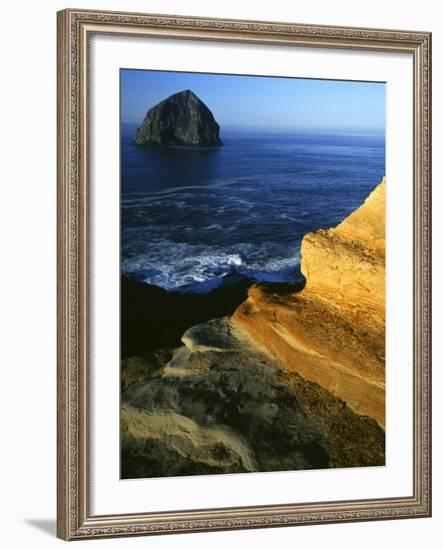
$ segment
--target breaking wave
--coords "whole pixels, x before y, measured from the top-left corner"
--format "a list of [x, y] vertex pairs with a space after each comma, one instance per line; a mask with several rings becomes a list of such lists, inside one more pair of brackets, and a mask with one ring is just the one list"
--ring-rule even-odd
[[229, 275], [240, 275], [256, 281], [283, 282], [300, 279], [300, 243], [305, 234], [323, 227], [332, 227], [352, 212], [364, 199], [385, 173], [383, 139], [360, 136], [280, 135], [232, 133], [223, 135], [224, 146], [216, 150], [206, 151], [162, 150], [136, 147], [133, 142], [135, 127], [127, 126], [122, 133], [121, 259], [121, 274], [170, 290], [206, 292], [217, 286]]
[[293, 256], [285, 257], [278, 257], [272, 256], [275, 251], [273, 246], [267, 246], [255, 247], [249, 244], [237, 245], [238, 252], [230, 252], [221, 248], [172, 242], [163, 239], [156, 242], [151, 242], [145, 252], [122, 258], [121, 270], [123, 274], [152, 285], [159, 286], [168, 290], [180, 290], [198, 292], [205, 292], [211, 290], [219, 285], [227, 275], [235, 274], [250, 278], [256, 281], [288, 282], [297, 279], [299, 272], [299, 254], [294, 250]]

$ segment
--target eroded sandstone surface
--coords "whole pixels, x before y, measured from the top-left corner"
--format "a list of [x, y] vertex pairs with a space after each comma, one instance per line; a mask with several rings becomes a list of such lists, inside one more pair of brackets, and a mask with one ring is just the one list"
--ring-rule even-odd
[[355, 414], [339, 399], [317, 385], [306, 381], [296, 374], [281, 369], [277, 361], [253, 342], [247, 334], [233, 324], [228, 316], [206, 322], [191, 328], [183, 336], [183, 346], [178, 349], [149, 354], [124, 360], [122, 368], [122, 398], [121, 421], [122, 449], [122, 478], [307, 469], [317, 468], [378, 465], [384, 464], [384, 433], [374, 420]]
[[[384, 404], [385, 352], [385, 185], [384, 179], [366, 201], [337, 227], [308, 234], [302, 242], [302, 270], [307, 280], [305, 287], [297, 283], [252, 285], [248, 297], [233, 313], [190, 326], [187, 311], [197, 306], [177, 296], [166, 312], [182, 319], [176, 328], [187, 326], [180, 339], [166, 339], [153, 331], [159, 346], [123, 356], [121, 409], [122, 477], [126, 478], [343, 467], [377, 466], [385, 464]], [[152, 301], [152, 290], [131, 285], [132, 299], [141, 305], [141, 313]], [[139, 314], [140, 335], [154, 330], [154, 323]], [[164, 310], [166, 298], [162, 292], [155, 311]], [[206, 310], [199, 317], [208, 319]], [[149, 296], [142, 300], [147, 289]]]
[[356, 413], [374, 418], [383, 428], [385, 422], [385, 180], [384, 178], [362, 205], [335, 228], [316, 231], [305, 236], [302, 243], [302, 271], [306, 278], [306, 286], [301, 292], [293, 291], [290, 285], [259, 284], [250, 288], [248, 298], [235, 312], [232, 319], [234, 324], [246, 332], [259, 345], [271, 352], [285, 369], [299, 374], [305, 379], [316, 383], [342, 400]]

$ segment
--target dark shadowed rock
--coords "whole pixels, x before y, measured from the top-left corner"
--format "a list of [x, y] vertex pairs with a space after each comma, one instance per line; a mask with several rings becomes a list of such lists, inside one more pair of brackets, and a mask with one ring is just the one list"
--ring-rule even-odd
[[139, 145], [170, 146], [197, 146], [206, 147], [222, 145], [219, 135], [220, 128], [212, 113], [204, 103], [189, 89], [170, 96], [149, 110], [141, 126], [136, 130], [135, 143]]
[[132, 280], [122, 276], [121, 283], [121, 355], [122, 359], [164, 348], [172, 348], [180, 346], [183, 333], [189, 328], [214, 318], [232, 314], [236, 309], [247, 297], [247, 291], [253, 281], [249, 279], [226, 276], [222, 284], [217, 288], [206, 294], [200, 294], [173, 292], [168, 292], [161, 288]]

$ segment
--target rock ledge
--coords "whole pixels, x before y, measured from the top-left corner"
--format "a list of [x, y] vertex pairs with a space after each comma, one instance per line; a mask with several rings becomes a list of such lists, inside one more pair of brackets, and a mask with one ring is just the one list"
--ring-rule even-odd
[[317, 383], [344, 401], [356, 413], [373, 417], [383, 428], [385, 423], [385, 178], [362, 205], [334, 229], [316, 231], [305, 236], [302, 243], [302, 271], [307, 280], [305, 288], [300, 292], [279, 292], [271, 285], [256, 285], [250, 288], [248, 299], [234, 313], [232, 321], [273, 354], [284, 368], [297, 373], [307, 380]]

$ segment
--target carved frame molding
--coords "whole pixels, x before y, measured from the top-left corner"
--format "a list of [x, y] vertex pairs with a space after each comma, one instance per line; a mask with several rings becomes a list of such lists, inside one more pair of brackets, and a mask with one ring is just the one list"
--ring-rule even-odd
[[[420, 517], [431, 516], [431, 43], [431, 33], [421, 32], [309, 25], [286, 23], [111, 12], [68, 9], [58, 13], [58, 166], [57, 170], [58, 188], [58, 320], [57, 414], [58, 418], [57, 535], [66, 540], [105, 537], [176, 533]], [[246, 43], [409, 52], [414, 58], [414, 379], [414, 438], [413, 493], [411, 497], [198, 510], [125, 515], [94, 516], [90, 514], [88, 454], [88, 372], [89, 294], [88, 253], [88, 46], [91, 35], [104, 34], [197, 40], [233, 41]]]

